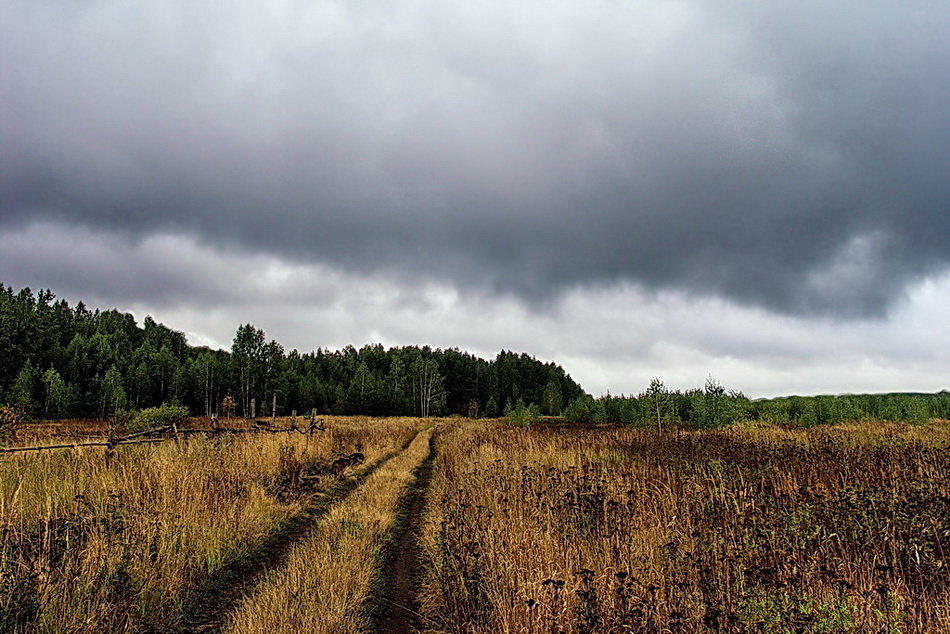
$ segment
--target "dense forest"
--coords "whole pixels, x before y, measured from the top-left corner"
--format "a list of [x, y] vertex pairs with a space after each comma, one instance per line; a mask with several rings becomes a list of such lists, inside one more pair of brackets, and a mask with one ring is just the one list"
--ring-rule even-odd
[[107, 417], [118, 411], [139, 409], [165, 403], [182, 404], [194, 414], [251, 415], [270, 415], [275, 404], [277, 415], [311, 411], [334, 414], [511, 416], [513, 420], [534, 420], [539, 415], [561, 415], [569, 421], [583, 423], [621, 423], [639, 426], [709, 428], [749, 420], [805, 426], [855, 420], [901, 420], [922, 422], [934, 418], [950, 419], [950, 392], [790, 397], [752, 400], [709, 379], [703, 389], [670, 390], [657, 378], [639, 395], [591, 397], [558, 364], [542, 362], [528, 355], [503, 351], [490, 361], [459, 350], [411, 346], [387, 349], [380, 345], [303, 353], [286, 350], [250, 323], [238, 327], [230, 351], [188, 345], [184, 335], [146, 317], [140, 327], [132, 315], [114, 310], [90, 310], [81, 302], [73, 306], [46, 290], [14, 289], [0, 284], [0, 401], [17, 409], [23, 416], [36, 418]]
[[193, 414], [250, 415], [254, 401], [256, 415], [270, 415], [275, 402], [277, 415], [307, 412], [382, 415], [417, 415], [454, 414], [496, 416], [519, 403], [534, 404], [545, 414], [556, 414], [583, 394], [582, 388], [555, 363], [544, 363], [528, 355], [503, 351], [490, 361], [459, 350], [409, 346], [387, 349], [380, 345], [303, 353], [287, 350], [250, 324], [238, 327], [230, 351], [190, 346], [184, 335], [146, 317], [140, 327], [132, 315], [114, 310], [90, 310], [81, 302], [72, 307], [48, 290], [13, 289], [0, 284], [0, 398], [26, 416], [35, 418], [106, 417], [118, 411], [174, 402], [188, 407]]
[[668, 389], [660, 379], [654, 378], [643, 392], [635, 396], [613, 396], [608, 394], [595, 399], [587, 395], [581, 396], [564, 408], [564, 417], [573, 422], [609, 422], [661, 428], [665, 427], [714, 428], [740, 421], [759, 421], [785, 425], [806, 426], [853, 421], [889, 420], [922, 423], [934, 418], [950, 419], [950, 392], [944, 391], [934, 394], [906, 393], [847, 395], [795, 396], [751, 400], [740, 392], [728, 391], [711, 376], [703, 387], [685, 391]]

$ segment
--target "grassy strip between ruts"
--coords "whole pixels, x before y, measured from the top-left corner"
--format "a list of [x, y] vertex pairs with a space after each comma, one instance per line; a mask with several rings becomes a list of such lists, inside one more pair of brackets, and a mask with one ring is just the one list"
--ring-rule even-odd
[[283, 567], [268, 574], [255, 593], [236, 610], [224, 630], [232, 634], [308, 632], [318, 633], [368, 631], [370, 623], [363, 609], [369, 596], [378, 548], [395, 522], [397, 509], [403, 493], [414, 478], [415, 469], [430, 452], [429, 441], [433, 432], [431, 428], [419, 433], [404, 452], [385, 463], [370, 476], [363, 485], [329, 511], [308, 536], [290, 552]]
[[[379, 458], [367, 467], [341, 481], [320, 495], [299, 514], [288, 519], [254, 551], [222, 568], [208, 579], [197, 592], [190, 605], [185, 607], [182, 632], [206, 632], [219, 630], [229, 611], [247, 594], [256, 582], [260, 580], [267, 567], [281, 560], [296, 541], [305, 536], [312, 526], [330, 510], [334, 504], [345, 498], [383, 464], [399, 453], [389, 452]], [[409, 442], [399, 450], [405, 450]]]

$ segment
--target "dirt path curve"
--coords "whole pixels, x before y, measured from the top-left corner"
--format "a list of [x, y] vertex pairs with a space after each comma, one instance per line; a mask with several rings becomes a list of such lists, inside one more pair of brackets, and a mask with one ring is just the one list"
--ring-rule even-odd
[[381, 465], [406, 449], [405, 445], [400, 450], [386, 454], [365, 468], [348, 477], [315, 498], [311, 504], [293, 518], [278, 532], [274, 533], [248, 555], [214, 573], [202, 586], [193, 599], [185, 605], [183, 623], [176, 631], [180, 634], [206, 634], [220, 632], [232, 610], [237, 607], [242, 599], [250, 593], [263, 578], [266, 571], [280, 567], [291, 547], [305, 537], [320, 518], [327, 514], [331, 507], [345, 498], [360, 485]]
[[422, 560], [420, 541], [423, 515], [436, 452], [436, 433], [429, 439], [429, 455], [415, 470], [415, 479], [401, 500], [395, 529], [391, 535], [390, 545], [384, 554], [379, 576], [378, 590], [373, 601], [372, 630], [373, 634], [413, 634], [422, 628], [422, 620], [419, 613], [418, 586], [421, 580]]

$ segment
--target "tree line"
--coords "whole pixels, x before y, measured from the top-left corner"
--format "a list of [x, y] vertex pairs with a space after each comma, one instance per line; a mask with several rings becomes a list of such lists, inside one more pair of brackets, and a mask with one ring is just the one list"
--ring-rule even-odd
[[519, 403], [535, 404], [543, 413], [554, 415], [583, 394], [582, 388], [558, 365], [505, 350], [489, 361], [455, 348], [443, 349], [420, 346], [385, 348], [379, 344], [339, 350], [289, 351], [249, 323], [238, 327], [230, 351], [189, 345], [184, 335], [146, 316], [140, 327], [133, 315], [115, 310], [90, 310], [82, 301], [73, 306], [47, 290], [15, 289], [0, 284], [0, 398], [24, 415], [37, 418], [108, 417], [121, 410], [140, 409], [166, 403], [185, 405], [193, 414], [250, 415], [283, 415], [317, 409], [319, 413], [422, 416], [452, 414], [495, 417]]
[[618, 423], [662, 429], [671, 427], [714, 428], [742, 421], [760, 421], [783, 425], [810, 426], [864, 420], [924, 423], [933, 418], [950, 419], [950, 392], [942, 391], [935, 394], [905, 393], [842, 395], [794, 396], [752, 400], [740, 392], [727, 390], [715, 379], [710, 376], [702, 389], [669, 390], [660, 379], [654, 378], [643, 392], [630, 396], [613, 396], [609, 394], [596, 398], [586, 395], [577, 398], [565, 408], [563, 415], [569, 421], [583, 423]]

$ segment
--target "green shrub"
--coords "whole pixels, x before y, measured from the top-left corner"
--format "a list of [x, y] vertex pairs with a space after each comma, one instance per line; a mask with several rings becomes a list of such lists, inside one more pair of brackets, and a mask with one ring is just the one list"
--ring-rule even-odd
[[126, 426], [127, 432], [132, 433], [183, 422], [188, 415], [188, 408], [183, 406], [164, 404], [160, 406], [144, 409], [135, 416]]
[[781, 592], [754, 592], [744, 599], [740, 612], [744, 623], [754, 624], [755, 631], [767, 633], [784, 634], [788, 632], [800, 632], [814, 634], [828, 634], [854, 631], [857, 609], [848, 597], [843, 596], [836, 600], [824, 602], [811, 598], [801, 597]]
[[122, 429], [128, 429], [133, 425], [136, 418], [140, 413], [134, 409], [118, 409], [113, 416], [114, 425]]
[[533, 403], [529, 406], [525, 406], [524, 402], [519, 398], [514, 408], [506, 406], [505, 417], [507, 422], [518, 425], [526, 426], [540, 421], [540, 410], [539, 406]]

